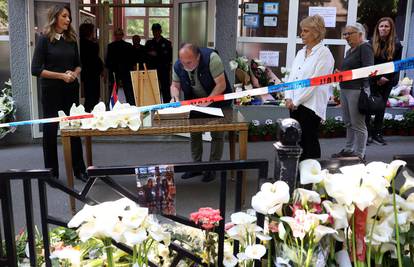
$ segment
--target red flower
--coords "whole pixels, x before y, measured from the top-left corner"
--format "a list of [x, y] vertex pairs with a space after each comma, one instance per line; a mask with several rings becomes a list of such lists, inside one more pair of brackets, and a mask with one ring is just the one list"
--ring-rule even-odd
[[312, 205], [312, 210], [314, 213], [321, 214], [323, 210], [321, 204], [315, 203], [314, 203]]
[[195, 222], [197, 224], [201, 224], [202, 229], [208, 230], [212, 229], [222, 218], [220, 215], [220, 210], [218, 209], [213, 209], [209, 207], [204, 207], [206, 208], [201, 208], [196, 212], [190, 214], [190, 220]]

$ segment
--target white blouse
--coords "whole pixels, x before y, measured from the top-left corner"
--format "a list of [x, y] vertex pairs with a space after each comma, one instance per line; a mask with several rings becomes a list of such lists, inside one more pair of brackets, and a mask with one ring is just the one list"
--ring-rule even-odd
[[[294, 60], [288, 80], [289, 82], [306, 79], [333, 73], [334, 65], [334, 59], [329, 49], [320, 43], [313, 47], [310, 54], [306, 57], [306, 46], [298, 52]], [[286, 99], [290, 98], [295, 106], [303, 105], [308, 108], [314, 111], [321, 119], [325, 120], [326, 116], [326, 111], [328, 100], [328, 92], [331, 85], [323, 85], [321, 86], [316, 86], [285, 91], [285, 97]]]

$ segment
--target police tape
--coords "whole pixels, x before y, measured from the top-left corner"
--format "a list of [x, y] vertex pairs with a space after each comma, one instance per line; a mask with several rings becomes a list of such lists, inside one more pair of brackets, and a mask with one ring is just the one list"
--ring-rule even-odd
[[[255, 96], [278, 92], [281, 92], [300, 89], [313, 86], [317, 86], [349, 81], [363, 78], [379, 76], [380, 75], [396, 72], [403, 70], [414, 69], [414, 57], [406, 59], [370, 66], [316, 77], [274, 85], [248, 90], [220, 95], [176, 102], [137, 107], [137, 112], [145, 112], [187, 105], [197, 105], [225, 101], [251, 96]], [[0, 128], [5, 127], [14, 127], [18, 126], [48, 123], [93, 118], [94, 114], [82, 114], [82, 115], [58, 117], [14, 122], [4, 123], [0, 124]]]

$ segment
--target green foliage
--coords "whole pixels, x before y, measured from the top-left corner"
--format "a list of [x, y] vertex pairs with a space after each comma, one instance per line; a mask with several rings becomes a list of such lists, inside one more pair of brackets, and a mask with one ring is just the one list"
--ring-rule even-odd
[[8, 7], [7, 0], [0, 0], [0, 28], [3, 27], [7, 27], [8, 25]]
[[404, 114], [404, 118], [406, 122], [406, 127], [409, 128], [414, 128], [414, 110], [411, 110], [409, 111]]
[[379, 3], [377, 0], [362, 0], [358, 2], [358, 19], [357, 19], [360, 23], [364, 24], [368, 27], [369, 35], [367, 36], [372, 36], [375, 26], [378, 20], [382, 17], [390, 17], [395, 18], [397, 14], [397, 11], [399, 0], [383, 0]]
[[320, 130], [323, 134], [329, 134], [341, 132], [341, 131], [345, 130], [345, 126], [343, 122], [335, 119], [336, 118], [327, 118], [323, 124], [321, 125]]

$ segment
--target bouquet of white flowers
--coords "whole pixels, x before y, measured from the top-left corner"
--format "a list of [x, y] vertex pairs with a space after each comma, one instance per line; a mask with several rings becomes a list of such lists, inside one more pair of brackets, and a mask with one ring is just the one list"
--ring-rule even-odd
[[[12, 97], [11, 86], [11, 82], [10, 80], [6, 82], [5, 83], [5, 87], [1, 90], [0, 95], [0, 123], [7, 123], [15, 120], [15, 116], [16, 110], [15, 103]], [[0, 128], [0, 139], [4, 137], [7, 133], [14, 132], [16, 128], [14, 127], [10, 128], [6, 127], [2, 128]]]

